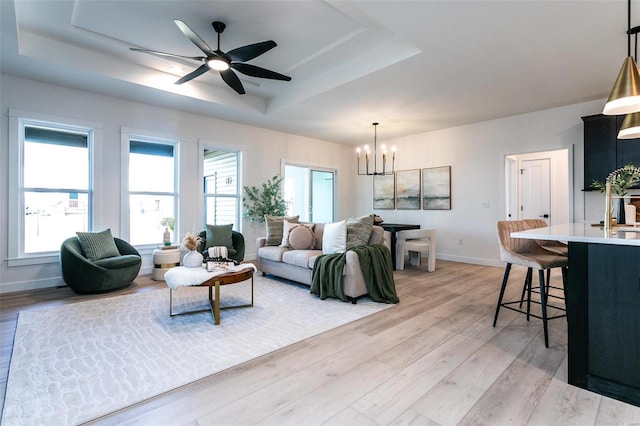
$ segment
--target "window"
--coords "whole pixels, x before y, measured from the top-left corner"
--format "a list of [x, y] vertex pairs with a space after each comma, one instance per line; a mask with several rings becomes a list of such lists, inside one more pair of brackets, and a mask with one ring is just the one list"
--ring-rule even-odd
[[129, 198], [129, 242], [134, 245], [145, 245], [162, 243], [164, 228], [161, 223], [164, 218], [176, 218], [177, 204], [177, 162], [176, 155], [177, 141], [162, 141], [143, 138], [130, 138], [129, 143], [128, 172]]
[[239, 153], [235, 152], [204, 149], [204, 169], [205, 223], [214, 225], [229, 224], [233, 224], [236, 231], [240, 231], [240, 203], [238, 173]]
[[63, 240], [74, 235], [76, 231], [86, 231], [91, 229], [91, 215], [90, 150], [93, 130], [66, 125], [26, 120], [19, 120], [20, 145], [19, 179], [21, 183], [17, 203], [12, 203], [12, 210], [17, 205], [21, 212], [18, 222], [18, 231], [19, 235], [17, 257], [58, 251]]

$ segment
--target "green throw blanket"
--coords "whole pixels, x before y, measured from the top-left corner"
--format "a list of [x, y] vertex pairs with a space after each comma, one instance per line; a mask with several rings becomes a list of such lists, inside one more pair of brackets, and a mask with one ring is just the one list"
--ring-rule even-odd
[[[349, 249], [355, 251], [358, 256], [370, 299], [377, 302], [390, 303], [398, 303], [399, 299], [396, 294], [390, 250], [382, 244], [357, 246]], [[332, 297], [347, 301], [342, 285], [343, 272], [346, 261], [346, 253], [323, 255], [318, 257], [315, 262], [312, 276], [311, 293], [317, 295], [322, 299]]]

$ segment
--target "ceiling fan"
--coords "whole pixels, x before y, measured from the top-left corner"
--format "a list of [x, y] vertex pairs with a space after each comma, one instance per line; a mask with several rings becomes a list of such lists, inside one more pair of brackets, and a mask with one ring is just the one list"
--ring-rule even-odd
[[184, 35], [207, 56], [185, 56], [137, 48], [129, 48], [133, 51], [146, 53], [164, 57], [171, 57], [199, 61], [203, 63], [200, 67], [176, 81], [175, 84], [182, 84], [195, 78], [212, 69], [218, 71], [225, 82], [239, 94], [245, 94], [244, 88], [239, 78], [232, 70], [233, 69], [243, 74], [254, 77], [286, 81], [290, 81], [291, 77], [257, 66], [245, 63], [263, 54], [278, 45], [271, 40], [239, 47], [226, 52], [220, 51], [220, 35], [227, 26], [222, 22], [216, 21], [211, 23], [218, 36], [218, 45], [215, 51], [183, 21], [174, 18], [175, 23]]

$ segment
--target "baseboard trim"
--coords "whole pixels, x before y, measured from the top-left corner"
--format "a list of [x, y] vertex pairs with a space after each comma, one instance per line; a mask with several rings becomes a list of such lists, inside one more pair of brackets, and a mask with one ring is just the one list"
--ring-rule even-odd
[[[46, 278], [44, 279], [0, 284], [0, 294], [54, 287], [66, 286], [61, 276], [58, 277]], [[437, 259], [485, 266], [500, 267], [504, 266], [504, 262], [486, 259], [472, 258], [468, 257], [444, 254], [438, 254]], [[150, 275], [153, 270], [153, 265], [141, 267], [139, 275]], [[255, 261], [255, 255], [245, 256], [245, 261]]]
[[504, 262], [497, 260], [488, 259], [476, 258], [454, 255], [444, 254], [438, 253], [436, 257], [437, 260], [444, 260], [462, 263], [473, 264], [484, 266], [497, 267], [504, 267]]
[[62, 277], [53, 277], [44, 279], [34, 280], [0, 284], [0, 294], [17, 292], [22, 291], [39, 289], [57, 287], [62, 286], [66, 286]]

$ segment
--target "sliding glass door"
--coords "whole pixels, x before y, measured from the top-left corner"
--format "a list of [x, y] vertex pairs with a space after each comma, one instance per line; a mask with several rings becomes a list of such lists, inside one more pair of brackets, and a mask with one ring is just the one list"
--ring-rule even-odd
[[285, 165], [284, 178], [284, 197], [287, 204], [287, 215], [299, 215], [301, 221], [324, 223], [334, 221], [335, 171], [314, 169], [305, 166]]

